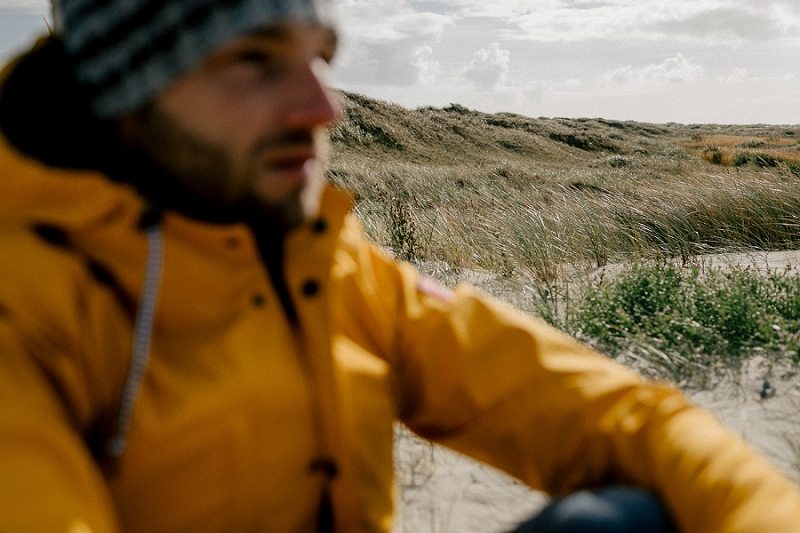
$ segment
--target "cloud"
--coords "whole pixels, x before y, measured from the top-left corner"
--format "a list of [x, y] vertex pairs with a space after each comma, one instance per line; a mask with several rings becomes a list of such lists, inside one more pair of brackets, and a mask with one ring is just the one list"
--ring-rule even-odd
[[398, 45], [394, 43], [378, 43], [370, 45], [360, 45], [349, 53], [347, 63], [338, 66], [334, 73], [335, 82], [353, 85], [369, 85], [380, 86], [384, 85], [401, 86], [408, 86], [434, 83], [440, 68], [439, 63], [433, 59], [433, 49], [429, 46]]
[[660, 64], [652, 64], [636, 70], [630, 65], [616, 69], [607, 73], [603, 77], [603, 81], [626, 84], [631, 83], [643, 83], [664, 82], [677, 83], [694, 81], [703, 71], [703, 67], [692, 63], [684, 57], [680, 52], [674, 57], [665, 60]]
[[676, 38], [729, 43], [760, 42], [769, 40], [800, 39], [800, 7], [795, 0], [673, 0], [667, 3], [660, 0], [544, 0], [540, 2], [501, 0], [480, 4], [475, 0], [449, 0], [461, 7], [461, 16], [503, 18], [507, 23], [507, 36], [542, 41], [559, 41], [572, 42], [593, 39], [665, 39]]
[[[789, 39], [800, 42], [800, 3], [796, 0], [672, 0], [668, 2], [659, 0], [517, 0], [400, 0], [399, 4], [409, 9], [444, 14], [454, 19], [489, 17], [502, 21], [506, 27], [507, 36], [532, 40], [573, 42], [594, 39], [672, 39], [676, 38], [729, 43], [773, 41]], [[339, 0], [340, 5], [352, 5], [359, 0]]]
[[415, 49], [412, 64], [415, 68], [417, 72], [417, 79], [419, 83], [426, 84], [433, 84], [436, 80], [436, 76], [440, 70], [440, 63], [432, 59], [433, 53], [433, 49], [428, 46], [422, 46]]
[[341, 17], [342, 44], [334, 76], [337, 83], [344, 86], [373, 85], [388, 85], [407, 86], [434, 83], [441, 66], [434, 58], [434, 46], [446, 27], [453, 23], [452, 17], [430, 12], [418, 12], [410, 7], [408, 1], [374, 0], [367, 1], [351, 0], [338, 0], [339, 12], [347, 12], [347, 17]]
[[728, 75], [723, 78], [723, 81], [732, 82], [738, 82], [749, 79], [750, 75], [747, 69], [739, 67], [735, 67]]
[[510, 51], [501, 49], [499, 43], [492, 43], [488, 49], [482, 49], [474, 53], [471, 63], [464, 70], [464, 76], [480, 88], [488, 89], [494, 88], [508, 80], [508, 76], [510, 55]]
[[452, 17], [428, 11], [417, 11], [412, 8], [407, 0], [336, 0], [336, 6], [340, 15], [340, 27], [345, 38], [357, 38], [362, 41], [371, 42], [384, 42], [403, 41], [414, 38], [435, 39], [440, 36], [445, 27], [453, 23]]
[[0, 10], [10, 9], [19, 10], [25, 10], [43, 14], [50, 14], [50, 0], [0, 0]]
[[791, 26], [776, 18], [774, 11], [760, 7], [733, 6], [729, 7], [708, 8], [686, 16], [652, 22], [647, 28], [657, 34], [733, 42], [741, 41], [750, 42], [764, 42], [791, 32]]
[[523, 90], [523, 101], [529, 104], [539, 104], [543, 102], [545, 91], [545, 87], [541, 86], [536, 86], [529, 89]]

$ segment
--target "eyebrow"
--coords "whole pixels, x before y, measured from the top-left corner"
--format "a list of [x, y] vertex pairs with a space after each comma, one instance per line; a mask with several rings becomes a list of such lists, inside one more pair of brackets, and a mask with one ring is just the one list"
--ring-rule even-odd
[[[254, 37], [260, 37], [272, 39], [280, 41], [290, 41], [294, 38], [294, 34], [289, 27], [277, 25], [256, 29], [249, 34]], [[320, 28], [324, 30], [327, 35], [328, 45], [332, 50], [337, 50], [339, 38], [338, 34], [333, 28], [326, 26], [320, 26]]]

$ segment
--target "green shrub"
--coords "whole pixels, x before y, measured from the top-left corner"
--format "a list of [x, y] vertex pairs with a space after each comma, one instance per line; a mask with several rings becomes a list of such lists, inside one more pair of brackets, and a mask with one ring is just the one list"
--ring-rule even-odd
[[706, 147], [703, 151], [703, 157], [709, 160], [714, 164], [720, 165], [724, 163], [724, 155], [722, 151], [718, 147], [714, 146], [709, 146], [711, 147]]
[[800, 174], [800, 162], [794, 159], [780, 157], [765, 153], [739, 152], [733, 160], [733, 166], [740, 167], [752, 163], [763, 168], [775, 168], [783, 166], [787, 168], [795, 174]]
[[653, 346], [665, 354], [674, 354], [679, 361], [700, 362], [707, 366], [715, 361], [738, 359], [751, 353], [757, 348], [778, 356], [789, 356], [797, 360], [800, 325], [800, 276], [790, 273], [762, 273], [747, 269], [734, 269], [728, 272], [713, 268], [705, 269], [698, 265], [680, 268], [672, 264], [635, 264], [626, 272], [609, 282], [588, 288], [582, 300], [574, 305], [567, 327], [574, 333], [597, 340], [604, 348], [619, 352], [634, 343]]

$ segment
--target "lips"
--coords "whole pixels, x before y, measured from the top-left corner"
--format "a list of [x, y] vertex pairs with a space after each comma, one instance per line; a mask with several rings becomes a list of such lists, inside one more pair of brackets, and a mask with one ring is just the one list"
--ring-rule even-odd
[[263, 151], [260, 157], [260, 171], [255, 178], [254, 187], [264, 197], [276, 200], [297, 194], [311, 182], [316, 172], [317, 152], [314, 146], [305, 144], [275, 147]]
[[261, 155], [266, 165], [278, 169], [291, 168], [299, 166], [301, 167], [309, 160], [316, 159], [317, 155], [316, 146], [311, 138], [305, 138], [301, 139], [286, 139], [261, 146]]
[[316, 155], [313, 149], [300, 149], [276, 154], [271, 154], [267, 156], [266, 161], [267, 166], [279, 171], [302, 169], [308, 162], [316, 159]]
[[260, 172], [256, 178], [255, 187], [264, 197], [279, 198], [284, 197], [288, 194], [295, 194], [306, 187], [318, 172], [319, 150], [313, 131], [307, 130], [289, 130], [264, 138], [255, 147]]

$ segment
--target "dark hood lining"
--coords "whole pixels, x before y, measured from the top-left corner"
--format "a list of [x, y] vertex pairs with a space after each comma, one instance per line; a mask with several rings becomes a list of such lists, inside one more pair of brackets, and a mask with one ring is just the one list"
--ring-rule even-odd
[[3, 85], [0, 94], [0, 127], [10, 143], [21, 152], [51, 166], [73, 169], [101, 169], [107, 167], [106, 159], [112, 155], [113, 124], [93, 119], [86, 96], [74, 80], [71, 63], [58, 39], [50, 38], [39, 42], [31, 52], [21, 58]]

